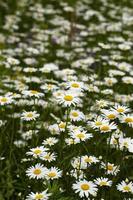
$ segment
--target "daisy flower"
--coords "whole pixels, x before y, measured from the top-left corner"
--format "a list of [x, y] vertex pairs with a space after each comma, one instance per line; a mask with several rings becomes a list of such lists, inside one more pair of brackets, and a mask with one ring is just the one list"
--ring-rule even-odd
[[25, 121], [37, 120], [35, 119], [40, 116], [39, 115], [36, 111], [28, 111], [30, 112], [24, 111], [21, 116], [21, 120], [22, 119]]
[[57, 179], [60, 177], [61, 177], [62, 173], [62, 171], [55, 167], [51, 167], [50, 169], [47, 169], [45, 176], [45, 177], [47, 180], [52, 179], [50, 180]]
[[83, 131], [83, 127], [81, 126], [69, 125], [69, 130], [73, 132], [76, 131]]
[[36, 158], [39, 157], [40, 157], [40, 155], [48, 150], [49, 149], [42, 147], [44, 146], [39, 146], [41, 147], [38, 147], [30, 149], [30, 151], [25, 154], [30, 155], [31, 155]]
[[99, 116], [95, 119], [97, 120], [92, 121], [94, 122], [89, 121], [88, 124], [89, 125], [93, 128], [96, 129], [98, 128], [103, 124], [107, 123], [109, 121], [107, 119], [103, 119], [103, 117]]
[[95, 180], [95, 184], [101, 186], [99, 187], [106, 186], [111, 187], [112, 183], [112, 181], [111, 181], [107, 178], [100, 177], [102, 178], [98, 178]]
[[133, 116], [129, 115], [130, 114], [126, 115], [124, 114], [121, 118], [122, 123], [125, 123], [132, 127], [133, 125]]
[[124, 193], [133, 193], [133, 182], [129, 182], [123, 181], [117, 185], [117, 190], [118, 190]]
[[115, 109], [118, 114], [121, 114], [129, 112], [130, 110], [127, 106], [115, 105], [114, 109]]
[[130, 72], [130, 71], [132, 67], [132, 65], [128, 63], [124, 62], [122, 62], [117, 65], [118, 69], [122, 70], [123, 71]]
[[53, 63], [48, 63], [44, 64], [44, 65], [41, 69], [40, 67], [40, 71], [44, 73], [48, 73], [58, 70], [59, 67], [57, 65]]
[[40, 164], [36, 164], [36, 165], [29, 168], [28, 168], [26, 172], [27, 176], [29, 176], [30, 180], [31, 178], [36, 179], [34, 178], [39, 179], [44, 178], [45, 175], [47, 171], [47, 168]]
[[66, 122], [61, 122], [57, 125], [59, 126], [59, 130], [64, 132], [66, 127]]
[[83, 160], [81, 161], [87, 164], [88, 165], [90, 165], [94, 163], [96, 164], [96, 163], [100, 161], [94, 156], [89, 156], [85, 155], [84, 157], [83, 155], [81, 160]]
[[76, 144], [75, 140], [71, 138], [66, 138], [65, 141], [66, 144], [69, 145]]
[[108, 102], [104, 100], [96, 100], [96, 104], [99, 108], [103, 108], [107, 106], [108, 104]]
[[81, 112], [77, 110], [72, 110], [70, 113], [70, 119], [73, 121], [80, 121], [85, 119], [85, 117], [83, 113], [84, 112]]
[[0, 104], [1, 106], [5, 105], [10, 104], [14, 101], [13, 100], [11, 96], [0, 96]]
[[22, 70], [27, 73], [32, 73], [37, 71], [37, 69], [33, 67], [27, 67]]
[[97, 188], [95, 184], [91, 181], [88, 181], [84, 179], [85, 180], [77, 181], [77, 182], [73, 184], [72, 188], [73, 188], [74, 191], [75, 189], [75, 193], [79, 193], [79, 195], [81, 198], [86, 197], [87, 197], [88, 199], [89, 195], [96, 196], [97, 194]]
[[71, 137], [75, 140], [76, 143], [78, 143], [82, 141], [86, 141], [88, 139], [92, 138], [92, 134], [88, 133], [86, 132], [88, 131], [75, 131], [71, 133], [70, 136]]
[[56, 161], [56, 155], [53, 153], [47, 152], [45, 152], [40, 155], [40, 159], [43, 160], [50, 162], [54, 161], [55, 159]]
[[8, 57], [7, 60], [8, 63], [12, 65], [17, 65], [21, 62], [17, 59], [12, 57]]
[[57, 87], [55, 84], [49, 83], [45, 83], [45, 85], [42, 85], [40, 88], [46, 92], [49, 92], [54, 91], [58, 88]]
[[47, 193], [47, 190], [46, 190], [42, 192], [37, 192], [35, 193], [31, 192], [26, 198], [26, 200], [48, 200], [49, 198], [50, 195], [51, 197], [51, 193]]
[[117, 129], [117, 128], [116, 124], [112, 122], [113, 123], [105, 122], [107, 123], [103, 123], [100, 127], [99, 126], [100, 132], [106, 133], [104, 132], [109, 132], [113, 130]]
[[46, 139], [45, 139], [42, 144], [45, 145], [52, 146], [58, 142], [58, 141], [59, 140], [54, 137], [50, 137]]
[[119, 145], [121, 150], [127, 149], [129, 152], [133, 152], [133, 139], [129, 138], [122, 138], [122, 136], [119, 140]]
[[69, 91], [67, 92], [61, 96], [57, 98], [57, 101], [61, 104], [62, 104], [66, 107], [73, 105], [75, 105], [79, 103], [80, 103], [80, 99], [76, 96], [77, 95]]
[[44, 94], [35, 90], [26, 90], [22, 91], [22, 95], [23, 94], [26, 96], [34, 97], [38, 98], [44, 96]]
[[122, 79], [122, 81], [126, 84], [133, 84], [133, 77], [128, 76], [124, 76]]
[[84, 85], [83, 82], [74, 81], [70, 81], [72, 82], [67, 83], [67, 87], [71, 90], [82, 91], [84, 89]]
[[102, 109], [103, 116], [109, 120], [113, 120], [117, 118], [118, 113], [114, 110], [108, 110]]
[[117, 84], [117, 79], [112, 77], [105, 77], [104, 80], [106, 85], [110, 87], [114, 85], [116, 82]]
[[114, 175], [116, 175], [120, 170], [119, 171], [119, 166], [115, 166], [115, 165], [108, 162], [107, 164], [103, 163], [101, 163], [101, 167], [105, 169], [107, 174]]

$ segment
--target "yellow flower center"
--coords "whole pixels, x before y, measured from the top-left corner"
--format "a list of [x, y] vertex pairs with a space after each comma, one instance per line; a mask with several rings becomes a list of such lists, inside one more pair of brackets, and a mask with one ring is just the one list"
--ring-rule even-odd
[[69, 95], [65, 95], [67, 96], [64, 96], [64, 100], [67, 101], [72, 101], [73, 100], [73, 96]]
[[3, 97], [3, 99], [2, 97], [0, 101], [4, 103], [5, 103], [9, 100], [5, 97]]
[[41, 169], [37, 168], [38, 169], [35, 169], [33, 173], [36, 175], [42, 174], [41, 173]]
[[97, 121], [96, 120], [95, 125], [98, 126], [102, 125], [102, 122], [101, 121]]
[[33, 114], [32, 113], [28, 113], [27, 116], [28, 118], [32, 118], [33, 116]]
[[48, 84], [47, 86], [49, 90], [53, 88], [51, 87], [54, 85]]
[[110, 85], [112, 85], [113, 81], [112, 83], [112, 80], [108, 80], [107, 83]]
[[61, 92], [57, 92], [56, 94], [57, 96], [61, 96]]
[[116, 117], [116, 115], [114, 114], [109, 114], [107, 117], [110, 119], [115, 119]]
[[124, 112], [124, 108], [119, 108], [118, 107], [117, 112], [121, 113]]
[[104, 125], [100, 127], [100, 130], [103, 131], [109, 131], [110, 129], [111, 128], [107, 125]]
[[60, 123], [59, 126], [59, 128], [63, 128], [61, 129], [65, 128], [66, 124], [67, 123]]
[[36, 194], [35, 197], [36, 200], [39, 200], [45, 197], [44, 196], [43, 194]]
[[126, 119], [125, 117], [125, 122], [128, 123], [132, 123], [133, 122], [133, 118], [131, 117], [127, 117]]
[[31, 94], [35, 95], [39, 93], [35, 90], [31, 90]]
[[112, 165], [108, 165], [107, 168], [107, 170], [112, 171], [113, 170], [113, 166]]
[[100, 184], [100, 186], [106, 186], [107, 184], [107, 182], [103, 181], [101, 181]]
[[75, 88], [79, 88], [79, 84], [77, 83], [72, 83], [72, 85], [71, 86]]
[[113, 139], [113, 144], [118, 144], [118, 141], [115, 139]]
[[50, 155], [48, 154], [43, 157], [48, 160], [50, 159]]
[[92, 163], [93, 160], [89, 157], [85, 159], [85, 162], [88, 163]]
[[125, 141], [123, 145], [128, 148], [128, 143], [126, 142]]
[[56, 173], [54, 172], [49, 172], [48, 176], [51, 178], [55, 177], [56, 175]]
[[34, 152], [34, 154], [38, 154], [37, 155], [41, 153], [42, 151], [39, 149], [35, 149]]
[[78, 133], [77, 136], [79, 139], [82, 139], [86, 136], [82, 133]]
[[131, 190], [131, 188], [127, 185], [122, 188], [127, 192], [130, 192]]
[[31, 68], [30, 67], [29, 72], [33, 72], [33, 69]]
[[87, 190], [91, 189], [89, 188], [91, 187], [87, 184], [85, 183], [81, 185], [81, 189], [86, 191]]
[[78, 117], [80, 115], [76, 112], [72, 112], [72, 116], [74, 117]]

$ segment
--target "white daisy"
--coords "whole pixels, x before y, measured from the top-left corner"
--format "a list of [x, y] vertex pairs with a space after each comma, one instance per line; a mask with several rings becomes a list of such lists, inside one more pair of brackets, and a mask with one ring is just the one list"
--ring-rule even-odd
[[85, 119], [85, 117], [82, 111], [81, 113], [79, 110], [72, 110], [70, 113], [70, 119], [73, 121], [80, 121]]
[[34, 97], [38, 98], [44, 96], [44, 94], [35, 90], [26, 90], [22, 91], [22, 95], [23, 94], [26, 96]]
[[42, 147], [44, 146], [39, 146], [41, 147], [38, 147], [30, 149], [30, 151], [25, 154], [30, 155], [31, 155], [36, 158], [39, 157], [41, 157], [39, 156], [48, 150], [49, 149]]
[[106, 85], [109, 86], [113, 86], [116, 82], [117, 84], [117, 79], [112, 77], [105, 77], [104, 80]]
[[57, 125], [59, 126], [59, 130], [64, 132], [66, 127], [66, 122], [62, 122], [62, 121]]
[[128, 124], [129, 126], [133, 127], [133, 116], [128, 114], [126, 115], [124, 114], [121, 118], [121, 122], [124, 123]]
[[103, 114], [103, 116], [109, 120], [113, 120], [117, 118], [118, 113], [114, 110], [107, 110], [103, 109], [101, 110]]
[[87, 197], [88, 199], [89, 195], [96, 196], [97, 194], [97, 190], [98, 190], [96, 186], [92, 181], [88, 181], [84, 179], [85, 180], [78, 181], [75, 183], [74, 183], [72, 187], [75, 191], [75, 193], [79, 193], [79, 195], [82, 199], [82, 197]]
[[61, 96], [57, 98], [57, 99], [59, 103], [64, 105], [65, 107], [78, 104], [79, 102], [80, 104], [80, 99], [76, 96], [77, 95], [73, 93], [69, 91], [67, 92]]
[[133, 182], [129, 182], [123, 181], [117, 185], [117, 190], [118, 190], [124, 193], [133, 193]]
[[100, 132], [106, 133], [104, 132], [109, 132], [113, 130], [117, 129], [117, 128], [116, 124], [112, 122], [113, 123], [105, 122], [107, 123], [103, 123], [100, 127], [99, 126]]
[[24, 111], [21, 116], [21, 120], [22, 119], [25, 121], [37, 120], [35, 119], [40, 116], [39, 115], [36, 111], [28, 111], [30, 112]]
[[83, 161], [87, 166], [93, 164], [93, 163], [95, 164], [100, 161], [94, 156], [90, 156], [86, 155], [84, 156], [82, 156], [81, 161], [82, 159], [82, 163]]
[[99, 187], [106, 186], [111, 187], [112, 183], [112, 181], [111, 181], [107, 178], [100, 177], [102, 178], [98, 178], [95, 180], [95, 184], [101, 186]]
[[3, 105], [11, 104], [13, 102], [13, 98], [10, 96], [0, 96], [0, 105], [4, 106]]
[[89, 125], [93, 128], [95, 129], [99, 128], [102, 124], [108, 123], [108, 120], [107, 119], [103, 119], [103, 117], [99, 116], [93, 121], [94, 122], [90, 121], [88, 122], [88, 126]]
[[84, 85], [83, 82], [73, 81], [67, 83], [67, 87], [71, 90], [75, 90], [80, 91], [84, 89]]
[[130, 111], [130, 110], [127, 106], [115, 105], [114, 109], [115, 109], [118, 114], [122, 114]]
[[78, 143], [82, 141], [85, 141], [93, 137], [91, 133], [87, 133], [87, 131], [74, 131], [70, 133], [70, 137], [74, 139], [76, 143]]
[[47, 193], [47, 190], [46, 190], [42, 192], [37, 192], [35, 193], [31, 192], [26, 198], [26, 200], [48, 200], [49, 198], [50, 195], [51, 197], [51, 193]]
[[40, 155], [40, 159], [43, 160], [50, 162], [54, 161], [55, 159], [56, 161], [56, 155], [53, 153], [47, 152], [45, 152]]
[[59, 140], [54, 137], [50, 137], [46, 139], [45, 139], [42, 144], [45, 145], [52, 146], [58, 142], [58, 141]]
[[51, 167], [50, 169], [47, 169], [47, 171], [45, 175], [45, 177], [47, 180], [52, 179], [50, 180], [57, 179], [60, 177], [61, 177], [62, 173], [62, 171], [55, 167]]
[[125, 138], [121, 138], [123, 137], [119, 138], [119, 145], [121, 150], [125, 150], [123, 149], [130, 151], [128, 152], [133, 152], [133, 139], [129, 138], [130, 137]]
[[34, 178], [39, 179], [44, 178], [47, 171], [47, 168], [40, 164], [36, 164], [36, 165], [29, 168], [28, 168], [26, 172], [27, 176], [29, 176], [30, 180], [31, 178], [36, 179]]
[[101, 167], [105, 169], [107, 174], [116, 175], [120, 170], [119, 171], [119, 166], [115, 166], [115, 165], [108, 162], [107, 164], [106, 164], [102, 162], [101, 165]]

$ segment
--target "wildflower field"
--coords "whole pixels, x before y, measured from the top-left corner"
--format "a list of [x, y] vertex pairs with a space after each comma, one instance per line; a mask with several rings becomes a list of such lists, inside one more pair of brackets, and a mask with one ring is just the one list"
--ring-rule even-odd
[[29, 0], [0, 0], [0, 200], [133, 200], [133, 0]]

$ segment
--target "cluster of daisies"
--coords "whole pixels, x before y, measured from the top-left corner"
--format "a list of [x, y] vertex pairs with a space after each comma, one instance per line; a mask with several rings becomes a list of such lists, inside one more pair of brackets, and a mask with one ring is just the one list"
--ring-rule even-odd
[[132, 31], [133, 19], [132, 14], [133, 2], [131, 1], [127, 4], [125, 0], [117, 1], [98, 0], [95, 4], [93, 0], [75, 0], [67, 1], [47, 0], [43, 1], [25, 0], [14, 1], [12, 6], [7, 2], [1, 0], [0, 9], [2, 10], [0, 24], [0, 80], [0, 172], [2, 178], [0, 178], [0, 199], [31, 200], [104, 200], [111, 199], [122, 200], [129, 200], [133, 199], [133, 164], [132, 160], [133, 156], [133, 138], [132, 134], [133, 126], [133, 78]]
[[[131, 109], [125, 106], [122, 106], [118, 104], [111, 108], [107, 110], [107, 104], [103, 100], [104, 106], [102, 103], [100, 110], [101, 115], [93, 116], [89, 120], [85, 114], [78, 109], [74, 109], [80, 101], [83, 93], [83, 87], [80, 87], [81, 83], [75, 81], [69, 90], [66, 90], [60, 94], [57, 98], [57, 102], [60, 106], [65, 107], [65, 114], [64, 121], [58, 121], [58, 118], [54, 117], [58, 122], [49, 126], [48, 129], [52, 136], [44, 140], [41, 145], [30, 149], [26, 154], [32, 157], [33, 161], [35, 159], [49, 163], [53, 164], [52, 163], [57, 161], [57, 165], [61, 166], [61, 169], [52, 165], [53, 166], [49, 168], [42, 164], [38, 163], [33, 166], [29, 167], [26, 172], [27, 176], [31, 179], [41, 179], [50, 183], [56, 179], [63, 179], [64, 175], [72, 177], [76, 180], [71, 185], [72, 190], [81, 198], [96, 197], [100, 195], [101, 191], [101, 187], [106, 189], [111, 188], [114, 183], [117, 190], [123, 193], [133, 194], [133, 182], [128, 180], [128, 177], [122, 180], [116, 184], [115, 177], [119, 176], [120, 170], [124, 163], [119, 160], [118, 165], [108, 162], [110, 155], [110, 151], [107, 151], [108, 148], [114, 148], [118, 151], [127, 151], [131, 153], [133, 152], [133, 139], [129, 137], [126, 137], [123, 131], [121, 131], [119, 127], [121, 123], [130, 127], [133, 127], [133, 118], [131, 113]], [[96, 148], [97, 143], [100, 143], [95, 141], [91, 140], [98, 132], [99, 140], [105, 134], [106, 138], [106, 157], [99, 155], [99, 157], [94, 156], [90, 154], [88, 145], [92, 145], [92, 141], [93, 141], [93, 148]], [[62, 162], [58, 158], [65, 160], [64, 156], [67, 156], [67, 147], [72, 146], [73, 153], [77, 149], [76, 145], [80, 143], [82, 145], [77, 147], [81, 149], [76, 152], [80, 155], [77, 157], [70, 156], [69, 160], [71, 167], [66, 172], [62, 165], [58, 164], [58, 162]], [[90, 173], [94, 173], [93, 169], [98, 171], [95, 173], [103, 172], [104, 176], [99, 177], [92, 180], [93, 175], [89, 173], [88, 169], [90, 169]], [[31, 193], [26, 199], [33, 199], [33, 194], [38, 197], [34, 198], [39, 200], [38, 195], [43, 195], [43, 192], [46, 194], [47, 189], [40, 193]], [[57, 155], [56, 152], [51, 152], [54, 146], [61, 143], [61, 145]], [[47, 193], [46, 197], [41, 198], [46, 200], [52, 193]], [[85, 123], [86, 131], [83, 125], [78, 125], [75, 123], [81, 123], [81, 122]], [[87, 154], [83, 155], [81, 153], [82, 151], [82, 146]], [[30, 119], [31, 120], [35, 120], [35, 115]], [[22, 119], [27, 120], [25, 115], [25, 119], [22, 115]], [[90, 133], [89, 129], [93, 129], [94, 130]], [[103, 145], [102, 140], [99, 145]], [[91, 141], [88, 143], [89, 139]]]

